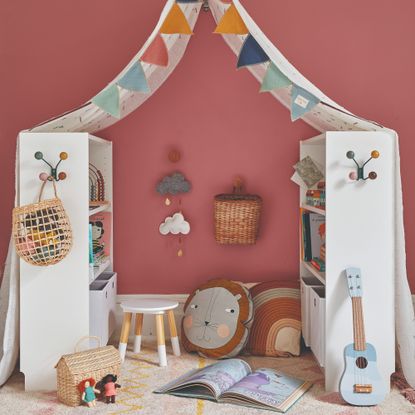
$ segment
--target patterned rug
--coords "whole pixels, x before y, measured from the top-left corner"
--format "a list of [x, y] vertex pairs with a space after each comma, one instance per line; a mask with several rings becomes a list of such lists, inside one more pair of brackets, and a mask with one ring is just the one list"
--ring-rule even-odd
[[[59, 403], [54, 392], [25, 393], [23, 386], [24, 379], [22, 374], [17, 372], [0, 390], [0, 414], [39, 415], [95, 414], [182, 415], [271, 415], [271, 411], [260, 410], [225, 404], [218, 404], [207, 401], [153, 394], [152, 391], [158, 387], [196, 367], [202, 367], [214, 361], [186, 353], [179, 357], [168, 354], [168, 368], [159, 368], [155, 346], [148, 345], [139, 355], [128, 351], [119, 381], [122, 387], [119, 391], [115, 405], [100, 402], [92, 409], [85, 407], [72, 408]], [[273, 358], [249, 357], [245, 358], [253, 368], [264, 367], [276, 368], [290, 375], [314, 382], [314, 386], [286, 413], [293, 415], [394, 415], [415, 414], [415, 408], [395, 388], [382, 404], [376, 407], [358, 408], [348, 406], [337, 393], [326, 393], [323, 386], [324, 382], [322, 373], [310, 353], [297, 358]]]

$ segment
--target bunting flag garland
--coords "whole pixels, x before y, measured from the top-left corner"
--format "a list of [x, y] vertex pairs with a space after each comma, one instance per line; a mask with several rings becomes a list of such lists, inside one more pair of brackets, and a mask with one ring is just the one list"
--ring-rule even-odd
[[260, 92], [267, 92], [292, 85], [292, 83], [279, 69], [273, 62], [270, 62], [266, 73], [264, 77], [260, 88]]
[[185, 16], [179, 5], [175, 2], [162, 25], [160, 29], [160, 33], [167, 34], [185, 34], [192, 35], [193, 33]]
[[169, 59], [168, 55], [168, 51], [164, 41], [159, 33], [143, 54], [140, 59], [143, 63], [144, 62], [161, 66], [168, 66]]
[[257, 42], [253, 36], [250, 33], [245, 40], [243, 45], [239, 53], [237, 68], [258, 64], [266, 62], [270, 60], [268, 56]]
[[199, 0], [176, 0], [177, 3], [195, 3], [199, 2]]
[[140, 61], [134, 63], [131, 67], [122, 77], [117, 83], [117, 85], [125, 89], [132, 91], [137, 91], [146, 93], [150, 92], [146, 77]]
[[291, 120], [294, 121], [298, 119], [302, 116], [308, 112], [318, 104], [320, 100], [310, 93], [304, 89], [294, 84], [293, 85], [291, 96]]
[[248, 29], [245, 24], [233, 3], [231, 5], [222, 17], [219, 23], [214, 32], [220, 34], [236, 34], [243, 35], [249, 33]]
[[106, 88], [99, 93], [92, 99], [92, 103], [93, 103], [107, 113], [117, 118], [121, 118], [120, 117], [119, 92], [117, 84], [112, 84]]

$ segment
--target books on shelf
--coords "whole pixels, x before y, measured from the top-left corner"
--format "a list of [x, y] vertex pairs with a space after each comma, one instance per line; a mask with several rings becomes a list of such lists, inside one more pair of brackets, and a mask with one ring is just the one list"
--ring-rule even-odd
[[112, 227], [111, 223], [112, 217], [111, 212], [101, 212], [90, 216], [90, 222], [89, 220], [90, 232], [90, 242], [89, 246], [90, 252], [90, 261], [95, 267], [107, 261], [110, 256], [111, 238], [111, 231]]
[[186, 397], [211, 400], [220, 403], [228, 403], [262, 409], [266, 409], [278, 412], [285, 412], [311, 387], [312, 383], [287, 376], [280, 372], [273, 369], [263, 368], [253, 371], [248, 363], [240, 359], [226, 359], [201, 369], [196, 369], [187, 373], [181, 377], [154, 391], [156, 393], [164, 393], [182, 397]]
[[[316, 258], [320, 260], [324, 265], [324, 258], [321, 259], [322, 247], [325, 243], [325, 217], [319, 214], [302, 209], [301, 212], [301, 231], [302, 235], [301, 246], [301, 255], [303, 260], [309, 262]], [[324, 257], [325, 255], [325, 247], [324, 249]]]

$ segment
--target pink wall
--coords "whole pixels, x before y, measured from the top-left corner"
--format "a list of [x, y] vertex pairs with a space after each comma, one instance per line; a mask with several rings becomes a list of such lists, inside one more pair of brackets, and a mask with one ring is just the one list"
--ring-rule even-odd
[[[120, 276], [120, 293], [183, 293], [211, 276], [223, 276], [248, 281], [297, 276], [297, 188], [289, 180], [298, 152], [298, 139], [313, 136], [315, 132], [302, 122], [291, 123], [288, 112], [267, 94], [258, 94], [258, 84], [246, 70], [235, 71], [236, 59], [219, 36], [211, 34], [215, 25], [210, 15], [202, 13], [186, 55], [167, 83], [140, 110], [98, 135], [114, 140], [115, 148], [116, 267]], [[154, 26], [163, 5], [164, 0], [85, 0], [29, 2], [0, 0], [0, 80], [1, 84], [0, 123], [2, 203], [0, 207], [0, 257], [5, 259], [13, 197], [13, 169], [16, 135], [18, 131], [74, 107], [90, 98], [114, 77], [144, 42]], [[359, 2], [360, 13], [346, 1], [318, 0], [311, 2], [299, 2], [267, 0], [242, 2], [263, 30], [297, 68], [329, 96], [355, 113], [396, 129], [400, 133], [407, 236], [408, 268], [413, 291], [415, 291], [415, 243], [414, 208], [415, 165], [412, 154], [415, 150], [412, 130], [415, 62], [413, 51], [415, 3], [411, 0], [384, 2], [369, 0]], [[213, 239], [212, 204], [213, 195], [228, 190], [236, 173], [245, 177], [249, 191], [263, 195], [264, 205], [261, 238], [256, 247], [221, 247]], [[183, 159], [178, 166], [190, 179], [195, 189], [182, 200], [184, 212], [192, 223], [192, 232], [184, 241], [185, 256], [180, 259], [175, 256], [177, 245], [172, 238], [161, 237], [157, 231], [158, 223], [173, 210], [163, 206], [163, 199], [154, 192], [156, 182], [175, 167], [167, 161], [167, 150], [174, 145], [182, 151]]]

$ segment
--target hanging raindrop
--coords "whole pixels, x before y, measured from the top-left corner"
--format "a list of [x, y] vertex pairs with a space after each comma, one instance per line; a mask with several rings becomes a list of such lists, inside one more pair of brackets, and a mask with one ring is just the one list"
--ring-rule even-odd
[[171, 200], [167, 197], [165, 200], [165, 204], [166, 206], [170, 206], [171, 204]]

